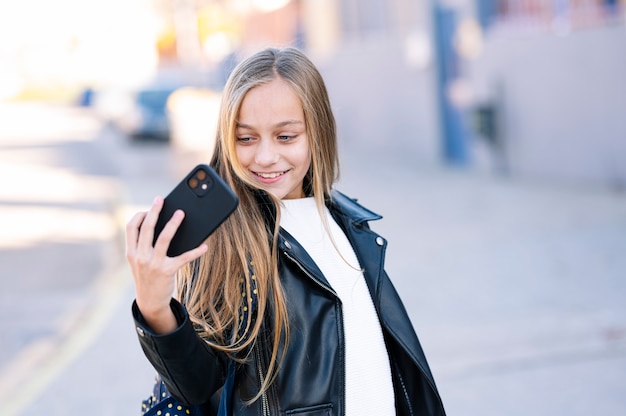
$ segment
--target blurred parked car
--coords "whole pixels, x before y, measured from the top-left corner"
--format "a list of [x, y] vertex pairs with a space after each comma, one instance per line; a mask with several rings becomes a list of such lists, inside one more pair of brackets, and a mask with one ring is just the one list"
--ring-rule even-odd
[[[167, 106], [168, 100], [173, 93], [184, 85], [173, 83], [154, 83], [132, 89], [120, 88], [109, 88], [90, 92], [89, 103], [85, 106], [90, 106], [97, 115], [129, 137], [135, 139], [151, 139], [165, 141], [169, 141], [171, 136], [171, 127], [168, 115]], [[80, 101], [84, 101], [83, 96]], [[82, 106], [86, 104], [81, 102]]]
[[109, 86], [105, 88], [86, 88], [77, 99], [77, 105], [89, 107], [101, 118], [131, 138], [146, 138], [167, 141], [180, 148], [205, 147], [207, 142], [214, 133], [215, 118], [219, 101], [219, 91], [222, 86], [218, 79], [220, 74], [202, 69], [170, 67], [159, 69], [150, 82], [132, 88], [117, 86]]
[[178, 88], [173, 86], [152, 85], [141, 88], [129, 94], [130, 102], [126, 111], [120, 115], [116, 121], [117, 126], [126, 134], [130, 137], [135, 138], [147, 138], [168, 141], [170, 137], [171, 130], [167, 112], [167, 104], [169, 96]]

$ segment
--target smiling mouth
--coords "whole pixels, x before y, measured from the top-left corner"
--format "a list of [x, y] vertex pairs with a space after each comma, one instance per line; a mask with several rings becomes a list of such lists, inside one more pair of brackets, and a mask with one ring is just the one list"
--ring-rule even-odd
[[260, 172], [254, 172], [255, 175], [260, 177], [264, 179], [274, 179], [284, 174], [289, 171], [283, 171], [279, 172], [266, 173]]

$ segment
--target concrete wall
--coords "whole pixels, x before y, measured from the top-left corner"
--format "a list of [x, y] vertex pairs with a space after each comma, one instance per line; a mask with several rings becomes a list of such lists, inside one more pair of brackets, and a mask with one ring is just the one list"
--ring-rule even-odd
[[366, 4], [358, 0], [307, 0], [303, 2], [305, 37], [308, 51], [318, 66], [327, 84], [337, 122], [340, 143], [347, 151], [356, 152], [360, 146], [383, 150], [393, 148], [405, 150], [406, 156], [415, 159], [415, 164], [438, 163], [440, 158], [434, 76], [430, 47], [428, 9], [409, 0], [371, 1], [370, 9], [382, 8], [384, 18], [371, 22], [353, 14]]
[[337, 50], [335, 55], [320, 68], [327, 83], [338, 124], [340, 142], [350, 149], [356, 149], [360, 146], [376, 149], [402, 149], [418, 163], [436, 163], [439, 159], [439, 143], [436, 118], [437, 114], [434, 97], [433, 66], [420, 69], [412, 68], [406, 61], [403, 40], [385, 37], [364, 42], [343, 42]]
[[483, 52], [478, 59], [468, 64], [466, 70], [470, 83], [479, 100], [494, 100], [502, 111], [503, 137], [506, 147], [506, 154], [511, 174], [542, 179], [571, 181], [581, 183], [605, 184], [624, 188], [626, 181], [626, 32], [623, 25], [573, 32], [562, 38], [549, 33], [524, 33], [500, 30], [494, 30], [487, 33]]

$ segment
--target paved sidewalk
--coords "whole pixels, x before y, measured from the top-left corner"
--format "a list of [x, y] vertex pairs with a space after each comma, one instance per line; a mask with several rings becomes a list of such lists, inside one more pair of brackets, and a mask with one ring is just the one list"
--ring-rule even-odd
[[[604, 190], [518, 181], [450, 170], [434, 166], [416, 166], [409, 154], [398, 152], [359, 152], [344, 148], [342, 178], [338, 188], [385, 217], [371, 226], [388, 238], [387, 269], [402, 296], [425, 349], [449, 415], [479, 416], [552, 415], [556, 414], [622, 416], [626, 409], [626, 275], [626, 195]], [[133, 295], [130, 274], [121, 259], [106, 279], [95, 279], [87, 292], [89, 305], [79, 321], [56, 346], [55, 355], [32, 373], [17, 413], [5, 411], [6, 403], [0, 404], [0, 415], [72, 415], [86, 413], [97, 415], [139, 414], [140, 401], [150, 392], [153, 372], [139, 349], [129, 310]], [[136, 171], [126, 183], [125, 203], [134, 206], [148, 203], [159, 189], [169, 189], [169, 185], [150, 179], [152, 173]], [[175, 157], [147, 152], [144, 157], [171, 162]], [[122, 205], [118, 210], [124, 223], [128, 210]], [[125, 166], [132, 171], [140, 166]], [[117, 161], [123, 165], [131, 159]]]
[[[150, 171], [131, 172], [139, 167], [125, 158], [118, 158], [122, 138], [105, 128], [101, 122], [83, 109], [47, 104], [22, 103], [2, 104], [0, 110], [0, 172], [4, 178], [0, 193], [0, 271], [3, 289], [0, 293], [0, 329], [3, 335], [0, 339], [0, 416], [28, 413], [27, 408], [38, 407], [38, 412], [53, 415], [80, 414], [79, 401], [65, 396], [90, 397], [96, 402], [103, 400], [105, 388], [97, 389], [98, 382], [103, 380], [103, 367], [115, 369], [107, 364], [117, 356], [116, 347], [125, 352], [135, 352], [137, 363], [144, 363], [135, 341], [130, 346], [116, 341], [125, 338], [114, 335], [102, 343], [102, 338], [114, 320], [113, 315], [122, 305], [124, 297], [133, 287], [125, 267], [120, 223], [124, 222], [122, 207], [141, 202], [124, 191], [135, 182], [122, 180], [121, 173], [142, 182], [146, 191], [153, 194], [156, 180], [166, 188], [170, 182], [160, 179], [168, 174], [162, 163], [153, 163], [163, 172], [151, 181], [141, 178]], [[69, 370], [96, 346], [105, 348], [107, 353], [95, 360], [89, 360], [81, 366], [89, 376], [80, 381], [68, 375]], [[147, 162], [166, 160], [166, 150], [155, 148], [136, 149]], [[135, 379], [121, 371], [109, 383], [120, 388], [120, 379], [132, 384]], [[55, 388], [62, 390], [48, 401], [45, 397]], [[141, 379], [143, 390], [147, 392], [150, 381]], [[136, 408], [138, 397], [135, 391], [131, 399]], [[127, 330], [132, 330], [132, 323], [127, 321]], [[118, 163], [126, 166], [122, 173]]]
[[384, 219], [372, 226], [389, 237], [387, 268], [402, 296], [424, 346], [449, 414], [456, 415], [619, 415], [626, 414], [626, 214], [626, 193], [617, 194], [607, 190], [506, 179], [483, 174], [416, 166], [407, 154], [361, 155], [346, 152], [345, 188], [367, 205], [384, 215]]

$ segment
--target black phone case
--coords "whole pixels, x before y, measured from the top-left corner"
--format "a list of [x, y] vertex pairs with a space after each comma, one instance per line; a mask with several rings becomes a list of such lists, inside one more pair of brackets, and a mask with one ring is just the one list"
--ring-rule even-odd
[[209, 165], [200, 164], [193, 169], [166, 197], [155, 228], [154, 244], [165, 225], [169, 221], [176, 210], [181, 208], [185, 213], [185, 217], [180, 225], [171, 242], [167, 254], [171, 257], [176, 256], [199, 246], [238, 206], [238, 199], [236, 195], [217, 173]]

